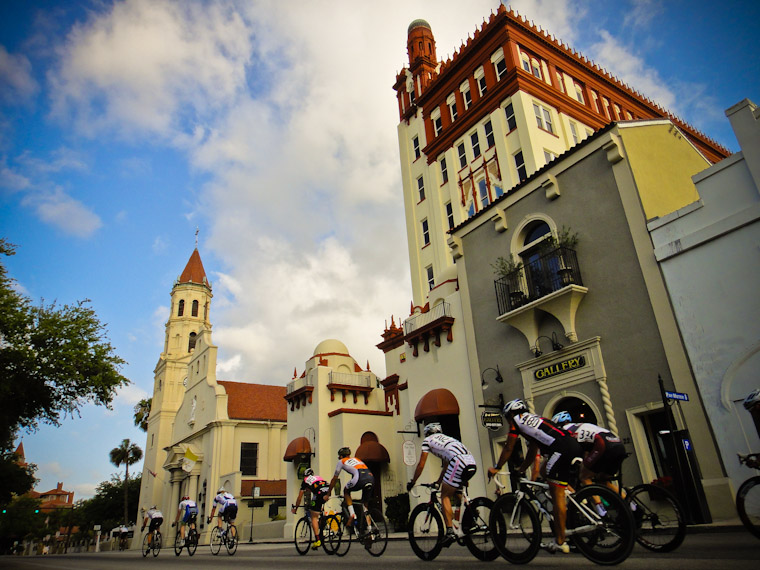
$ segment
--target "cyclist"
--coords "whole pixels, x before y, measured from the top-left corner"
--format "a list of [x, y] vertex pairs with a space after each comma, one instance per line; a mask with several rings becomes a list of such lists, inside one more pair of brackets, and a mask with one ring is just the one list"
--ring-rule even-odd
[[185, 527], [189, 525], [194, 529], [198, 513], [198, 508], [195, 501], [191, 500], [189, 496], [183, 496], [181, 501], [179, 504], [177, 513], [175, 520], [172, 524], [172, 528], [179, 523], [182, 542], [183, 546], [185, 542]]
[[453, 516], [451, 500], [455, 493], [469, 481], [475, 474], [477, 470], [475, 460], [462, 443], [454, 438], [443, 434], [440, 423], [434, 422], [426, 425], [424, 429], [425, 438], [422, 443], [420, 459], [411, 480], [407, 485], [407, 491], [411, 491], [412, 487], [423, 471], [429, 452], [442, 460], [443, 466], [437, 483], [441, 489], [441, 498], [446, 528], [446, 534], [441, 542], [446, 548], [456, 541], [456, 535], [454, 531], [452, 522]]
[[290, 509], [294, 515], [300, 504], [305, 492], [310, 495], [305, 504], [310, 512], [310, 518], [312, 527], [314, 532], [315, 540], [311, 547], [314, 551], [321, 546], [321, 541], [319, 535], [319, 520], [323, 506], [329, 494], [329, 485], [324, 479], [314, 474], [313, 468], [307, 468], [304, 473], [304, 478], [301, 484], [300, 490], [294, 506]]
[[495, 466], [488, 469], [489, 479], [499, 471], [513, 453], [518, 438], [521, 434], [530, 444], [522, 464], [517, 469], [523, 473], [534, 461], [538, 451], [549, 458], [542, 465], [542, 474], [548, 481], [552, 497], [555, 540], [546, 547], [551, 552], [570, 553], [570, 547], [565, 541], [566, 517], [567, 513], [565, 493], [573, 460], [582, 455], [582, 449], [573, 436], [547, 419], [530, 412], [522, 399], [516, 399], [507, 403], [503, 409], [503, 414], [509, 423], [510, 429], [508, 439]]
[[148, 545], [151, 545], [153, 536], [153, 531], [158, 530], [163, 521], [163, 513], [154, 505], [149, 509], [147, 510], [141, 529], [142, 533], [150, 520], [150, 524], [148, 532]]
[[226, 534], [226, 530], [222, 530], [222, 522], [230, 524], [234, 524], [238, 509], [237, 503], [233, 495], [225, 491], [224, 487], [220, 487], [213, 501], [211, 514], [207, 518], [207, 523], [210, 523], [213, 518], [216, 511], [217, 505], [219, 505], [219, 509], [217, 525], [222, 535]]
[[119, 530], [119, 549], [122, 550], [126, 549], [128, 537], [129, 528], [125, 524], [121, 524]]
[[328, 490], [329, 497], [339, 478], [341, 471], [345, 471], [351, 476], [351, 480], [345, 485], [343, 496], [349, 512], [349, 518], [346, 526], [353, 529], [356, 524], [356, 518], [351, 496], [351, 492], [362, 491], [361, 500], [367, 522], [365, 533], [369, 531], [370, 520], [368, 515], [369, 511], [369, 501], [374, 485], [374, 477], [364, 462], [357, 458], [351, 456], [351, 451], [349, 447], [343, 447], [338, 450], [338, 460], [335, 472], [330, 482]]
[[[760, 389], [756, 389], [749, 394], [745, 399], [743, 403], [744, 407], [755, 419], [756, 415], [760, 415]], [[747, 456], [745, 463], [749, 468], [760, 469], [760, 457], [756, 454], [751, 454]]]
[[602, 481], [617, 494], [618, 488], [610, 479], [617, 474], [626, 456], [626, 451], [624, 445], [619, 437], [608, 430], [597, 425], [589, 423], [573, 423], [571, 415], [566, 411], [560, 411], [552, 417], [552, 421], [573, 435], [580, 445], [584, 452], [584, 456], [579, 475], [579, 479], [583, 485], [591, 484], [594, 477]]

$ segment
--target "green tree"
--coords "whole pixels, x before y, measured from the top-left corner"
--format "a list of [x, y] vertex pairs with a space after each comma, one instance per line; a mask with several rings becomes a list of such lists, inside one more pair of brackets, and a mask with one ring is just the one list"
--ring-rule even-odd
[[[100, 524], [104, 530], [109, 530], [122, 523], [121, 515], [117, 515], [123, 507], [123, 500], [125, 489], [128, 497], [128, 512], [134, 515], [138, 512], [138, 508], [141, 480], [141, 476], [130, 478], [126, 484], [120, 476], [114, 475], [111, 480], [102, 482], [97, 486], [95, 495], [90, 499], [83, 500], [77, 504], [75, 522], [80, 528], [91, 529], [93, 525]], [[127, 525], [138, 521], [128, 520]]]
[[[133, 443], [132, 444], [128, 438], [123, 440], [120, 446], [115, 448], [110, 451], [110, 460], [117, 468], [124, 463], [126, 470], [125, 477], [125, 481], [129, 482], [129, 466], [135, 463], [141, 459], [143, 455], [142, 449]], [[124, 484], [124, 523], [128, 525], [128, 494], [127, 490], [128, 486]]]
[[15, 452], [0, 450], [0, 508], [8, 505], [14, 495], [21, 495], [29, 491], [33, 488], [37, 481], [33, 474], [37, 468], [35, 464], [19, 465]]
[[[35, 430], [40, 422], [58, 426], [67, 416], [78, 415], [82, 406], [89, 402], [109, 408], [117, 390], [130, 382], [118, 372], [124, 363], [107, 340], [105, 328], [99, 321], [93, 309], [84, 301], [58, 308], [54, 303], [35, 306], [25, 297], [17, 292], [4, 264], [0, 264], [0, 385], [0, 450], [9, 451], [18, 429]], [[0, 254], [7, 256], [15, 255], [15, 247], [0, 237]]]
[[27, 496], [15, 497], [2, 511], [0, 518], [0, 544], [3, 552], [7, 552], [15, 541], [20, 541], [27, 537], [38, 537], [44, 532], [46, 515], [39, 510], [41, 500]]
[[140, 400], [134, 407], [134, 425], [147, 432], [149, 415], [152, 403], [152, 398]]

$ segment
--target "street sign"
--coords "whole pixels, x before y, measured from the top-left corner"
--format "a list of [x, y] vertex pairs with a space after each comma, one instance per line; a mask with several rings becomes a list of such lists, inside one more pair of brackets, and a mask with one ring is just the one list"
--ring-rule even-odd
[[689, 401], [689, 399], [688, 394], [684, 393], [665, 391], [665, 394], [666, 398], [673, 400]]

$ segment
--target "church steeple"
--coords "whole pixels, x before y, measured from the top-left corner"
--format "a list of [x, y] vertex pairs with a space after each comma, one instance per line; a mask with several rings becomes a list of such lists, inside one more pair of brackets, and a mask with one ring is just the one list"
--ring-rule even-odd
[[205, 270], [198, 251], [196, 247], [193, 252], [184, 270], [178, 279], [178, 283], [189, 283], [204, 284], [211, 290], [211, 285], [206, 276]]

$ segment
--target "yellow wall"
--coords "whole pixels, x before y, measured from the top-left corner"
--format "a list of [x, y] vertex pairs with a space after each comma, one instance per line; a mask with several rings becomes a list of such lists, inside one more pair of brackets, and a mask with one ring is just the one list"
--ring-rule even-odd
[[636, 123], [635, 128], [620, 128], [619, 132], [625, 146], [627, 157], [637, 184], [642, 205], [647, 220], [663, 216], [700, 199], [697, 190], [690, 177], [711, 165], [683, 136], [671, 122], [644, 126]]

